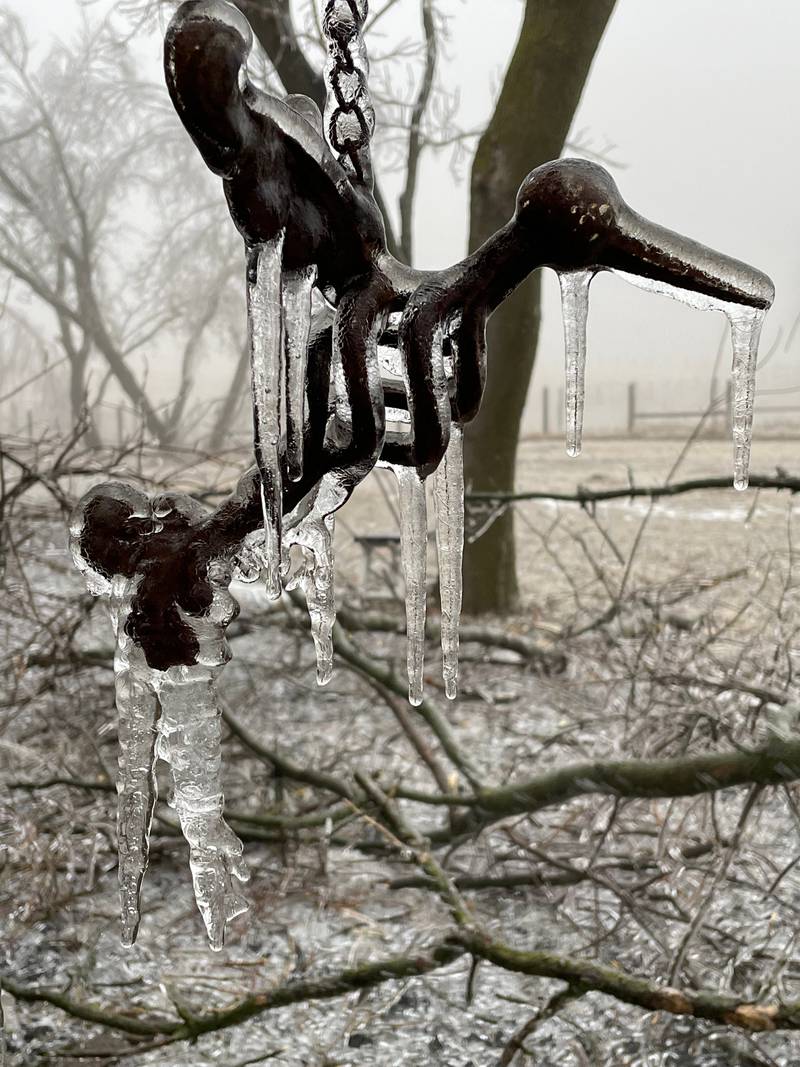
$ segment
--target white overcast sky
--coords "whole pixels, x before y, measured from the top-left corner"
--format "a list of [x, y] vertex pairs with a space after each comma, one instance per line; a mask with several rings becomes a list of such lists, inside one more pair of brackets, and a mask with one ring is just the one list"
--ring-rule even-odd
[[[766, 270], [776, 282], [777, 300], [766, 325], [763, 349], [768, 349], [782, 326], [785, 337], [760, 377], [767, 388], [799, 386], [800, 330], [788, 352], [784, 342], [800, 309], [800, 201], [797, 176], [800, 85], [800, 4], [793, 0], [619, 0], [599, 51], [575, 121], [574, 132], [585, 131], [596, 146], [612, 141], [615, 157], [625, 165], [614, 173], [624, 197], [642, 214]], [[618, 406], [627, 380], [649, 381], [678, 404], [704, 404], [723, 325], [721, 316], [697, 312], [633, 289], [606, 275], [594, 282], [590, 326], [587, 428], [604, 425], [610, 405]], [[470, 129], [486, 119], [516, 38], [523, 8], [522, 0], [439, 0], [440, 9], [449, 14], [451, 39], [444, 71], [449, 85], [460, 90], [460, 125]], [[446, 154], [426, 160], [417, 214], [417, 257], [419, 266], [441, 266], [463, 255], [466, 244], [468, 166], [460, 185], [454, 181]], [[42, 44], [51, 33], [67, 37], [80, 19], [77, 0], [11, 0]], [[535, 387], [560, 385], [563, 358], [556, 284], [551, 276], [546, 281], [545, 324]], [[383, 32], [409, 36], [418, 32], [418, 2], [402, 0]], [[142, 55], [153, 77], [159, 77], [160, 45], [155, 36], [142, 42]], [[537, 392], [531, 397], [529, 426], [537, 428], [540, 404]]]

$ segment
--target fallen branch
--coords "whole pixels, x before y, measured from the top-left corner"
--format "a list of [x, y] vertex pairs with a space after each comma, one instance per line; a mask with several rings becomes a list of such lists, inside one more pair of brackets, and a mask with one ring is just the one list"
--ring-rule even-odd
[[732, 995], [705, 990], [680, 990], [629, 974], [615, 967], [607, 967], [593, 961], [541, 952], [523, 952], [497, 941], [485, 939], [478, 933], [460, 930], [452, 938], [471, 953], [503, 969], [536, 977], [564, 980], [575, 990], [583, 992], [598, 992], [650, 1011], [662, 1011], [677, 1015], [687, 1015], [752, 1031], [800, 1028], [800, 1001], [788, 1003], [751, 1003]]
[[[602, 760], [573, 763], [497, 789], [483, 789], [473, 794], [431, 793], [401, 788], [390, 790], [393, 797], [439, 807], [467, 809], [465, 815], [451, 826], [429, 834], [432, 844], [450, 844], [454, 836], [477, 832], [508, 817], [535, 813], [579, 797], [598, 794], [629, 799], [659, 799], [695, 796], [741, 786], [769, 786], [800, 780], [800, 735], [772, 728], [765, 744], [757, 748], [744, 748], [692, 756], [663, 759]], [[232, 819], [275, 828], [298, 829], [318, 825], [329, 817], [335, 822], [344, 818], [351, 804], [363, 805], [365, 796], [338, 777], [300, 766], [258, 743], [228, 711], [222, 713], [226, 723], [245, 745], [288, 778], [334, 793], [346, 802], [345, 806], [329, 809], [325, 815], [288, 817], [231, 813]], [[59, 784], [95, 790], [112, 791], [110, 783], [56, 778], [41, 782], [13, 782], [12, 788], [29, 789], [47, 788]]]
[[[463, 829], [475, 832], [510, 816], [534, 813], [580, 796], [596, 794], [633, 799], [689, 797], [745, 785], [767, 786], [790, 782], [800, 778], [800, 735], [787, 736], [774, 731], [763, 747], [667, 759], [602, 760], [568, 765], [527, 780], [514, 783], [499, 789], [484, 791], [474, 797], [460, 798], [460, 805], [471, 809]], [[430, 834], [433, 843], [443, 843], [452, 839], [449, 830]]]
[[800, 1003], [751, 1003], [733, 995], [704, 990], [680, 990], [586, 959], [541, 952], [523, 952], [468, 928], [460, 928], [431, 946], [405, 956], [395, 956], [347, 968], [324, 977], [293, 980], [277, 988], [252, 995], [226, 1010], [195, 1016], [189, 1014], [180, 1022], [157, 1019], [137, 1019], [73, 1000], [67, 996], [3, 979], [3, 988], [19, 1001], [47, 1003], [76, 1018], [140, 1037], [164, 1036], [170, 1044], [239, 1025], [266, 1012], [300, 1003], [334, 998], [376, 987], [390, 981], [409, 980], [445, 967], [467, 953], [505, 970], [541, 978], [563, 980], [577, 993], [597, 992], [646, 1010], [697, 1017], [749, 1031], [800, 1029]]
[[[703, 478], [652, 486], [630, 486], [601, 490], [593, 490], [579, 486], [574, 493], [563, 493], [542, 490], [517, 493], [475, 492], [467, 494], [466, 501], [476, 503], [481, 502], [510, 503], [534, 500], [553, 500], [584, 505], [620, 499], [671, 497], [698, 491], [732, 489], [731, 478]], [[749, 483], [750, 489], [769, 489], [784, 490], [794, 493], [800, 492], [800, 477], [790, 477], [782, 472], [772, 476], [750, 474]]]
[[[513, 633], [501, 627], [486, 625], [463, 620], [460, 627], [460, 638], [463, 643], [475, 642], [484, 646], [507, 649], [532, 662], [545, 674], [561, 674], [566, 668], [566, 656], [551, 643], [522, 634]], [[388, 614], [376, 612], [356, 612], [339, 607], [338, 618], [344, 627], [350, 632], [382, 632], [406, 635], [406, 619], [400, 614]], [[426, 621], [426, 639], [437, 643], [441, 637], [441, 626], [439, 620], [429, 617]]]

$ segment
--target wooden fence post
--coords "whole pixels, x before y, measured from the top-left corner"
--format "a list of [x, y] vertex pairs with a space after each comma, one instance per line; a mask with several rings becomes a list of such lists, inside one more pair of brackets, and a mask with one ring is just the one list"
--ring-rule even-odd
[[632, 436], [634, 433], [636, 418], [636, 383], [631, 381], [628, 385], [628, 410], [627, 425], [628, 435]]

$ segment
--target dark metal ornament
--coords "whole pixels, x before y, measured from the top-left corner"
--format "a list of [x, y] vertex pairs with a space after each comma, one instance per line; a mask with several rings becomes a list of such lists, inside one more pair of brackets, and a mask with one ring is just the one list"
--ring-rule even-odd
[[[187, 0], [174, 14], [165, 39], [165, 76], [174, 107], [208, 167], [221, 178], [232, 219], [244, 240], [257, 467], [244, 475], [232, 496], [213, 513], [178, 498], [149, 499], [123, 485], [101, 485], [80, 501], [72, 523], [72, 551], [93, 592], [107, 596], [118, 633], [118, 677], [133, 678], [146, 698], [131, 700], [130, 685], [118, 702], [124, 736], [150, 737], [157, 729], [151, 699], [184, 720], [183, 745], [175, 732], [155, 752], [183, 767], [198, 727], [187, 687], [206, 686], [210, 699], [195, 702], [205, 730], [214, 717], [214, 677], [227, 658], [223, 632], [235, 612], [226, 590], [231, 574], [264, 575], [269, 596], [277, 597], [288, 580], [306, 591], [323, 685], [330, 676], [334, 619], [332, 517], [378, 461], [393, 468], [399, 481], [407, 597], [410, 698], [420, 703], [424, 646], [426, 533], [425, 479], [433, 475], [438, 521], [444, 672], [448, 697], [455, 697], [463, 524], [462, 426], [478, 414], [486, 378], [486, 322], [493, 311], [536, 267], [551, 266], [561, 280], [567, 354], [568, 449], [580, 450], [586, 317], [590, 282], [599, 271], [612, 270], [631, 282], [728, 315], [734, 343], [736, 485], [746, 485], [757, 339], [775, 291], [765, 274], [641, 218], [624, 201], [606, 170], [585, 160], [563, 159], [538, 167], [524, 180], [510, 221], [471, 256], [442, 271], [417, 271], [391, 256], [374, 192], [369, 147], [374, 124], [362, 34], [367, 0], [323, 0], [323, 26], [329, 49], [325, 116], [303, 95], [280, 100], [253, 85], [246, 70], [254, 38], [244, 15], [227, 0]], [[226, 919], [242, 908], [230, 876], [245, 877], [234, 836], [222, 821], [217, 741], [213, 762], [177, 806], [192, 850], [196, 894], [213, 946], [220, 947]], [[131, 941], [138, 926], [138, 893], [147, 860], [146, 840], [155, 786], [148, 780], [122, 783], [121, 795], [145, 796], [143, 803], [120, 807], [120, 839], [145, 841], [120, 873], [126, 936]], [[307, 563], [290, 577], [286, 549], [296, 543]], [[201, 836], [194, 830], [198, 805], [212, 812]], [[313, 289], [324, 300], [324, 310], [312, 317]]]

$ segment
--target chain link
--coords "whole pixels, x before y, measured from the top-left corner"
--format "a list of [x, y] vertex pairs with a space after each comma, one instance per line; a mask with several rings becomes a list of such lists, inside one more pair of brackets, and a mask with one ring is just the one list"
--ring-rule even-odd
[[329, 57], [324, 74], [327, 91], [325, 122], [328, 141], [342, 163], [354, 171], [358, 179], [372, 185], [369, 146], [375, 124], [375, 116], [368, 87], [369, 64], [362, 34], [368, 11], [368, 0], [324, 0], [323, 30], [328, 47]]

